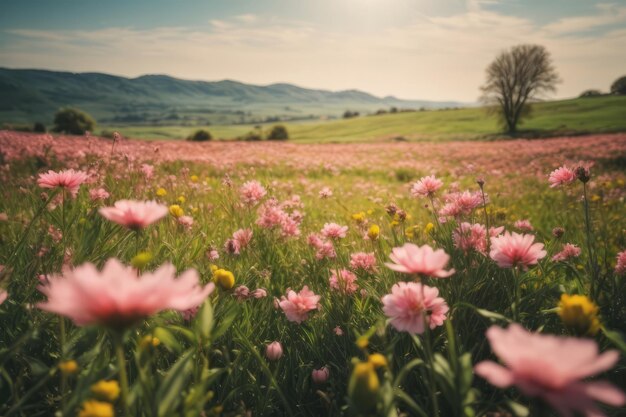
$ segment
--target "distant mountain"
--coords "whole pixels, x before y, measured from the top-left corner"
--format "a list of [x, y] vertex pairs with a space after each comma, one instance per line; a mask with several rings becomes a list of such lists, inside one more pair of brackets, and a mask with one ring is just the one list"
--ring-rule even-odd
[[164, 75], [145, 75], [132, 79], [99, 73], [76, 73], [41, 70], [0, 68], [0, 122], [28, 123], [39, 121], [50, 124], [56, 109], [68, 106], [80, 108], [91, 114], [101, 124], [179, 124], [184, 125], [203, 124], [258, 123], [268, 121], [308, 119], [324, 117], [340, 117], [347, 109], [352, 112], [371, 113], [392, 108], [405, 109], [460, 107], [462, 103], [412, 100], [401, 100], [391, 96], [380, 98], [358, 90], [333, 91], [309, 89], [282, 83], [265, 86], [252, 85], [230, 80], [212, 82], [183, 80]]

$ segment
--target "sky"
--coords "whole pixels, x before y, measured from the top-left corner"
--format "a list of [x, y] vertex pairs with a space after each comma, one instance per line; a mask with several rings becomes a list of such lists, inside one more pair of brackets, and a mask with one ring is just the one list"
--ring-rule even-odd
[[333, 90], [359, 89], [379, 96], [393, 95], [399, 98], [475, 102], [480, 95], [480, 86], [485, 80], [485, 67], [501, 52], [515, 45], [527, 43], [544, 45], [550, 53], [562, 80], [552, 98], [575, 97], [587, 88], [607, 91], [613, 81], [626, 73], [626, 0], [601, 1], [589, 0], [107, 0], [0, 0], [0, 67], [46, 69], [79, 72], [101, 72], [130, 77], [146, 74], [165, 74], [184, 79], [213, 81], [227, 79], [262, 85], [284, 82], [306, 87]]

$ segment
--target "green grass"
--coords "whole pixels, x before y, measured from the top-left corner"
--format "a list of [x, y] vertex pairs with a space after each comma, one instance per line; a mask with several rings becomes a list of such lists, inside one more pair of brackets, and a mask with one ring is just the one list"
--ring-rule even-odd
[[[361, 142], [390, 141], [400, 136], [412, 141], [472, 140], [497, 137], [500, 133], [497, 117], [489, 113], [483, 108], [465, 108], [461, 109], [439, 110], [370, 116], [344, 120], [291, 123], [286, 123], [292, 142], [306, 143]], [[626, 96], [607, 96], [595, 98], [577, 99], [539, 103], [534, 105], [531, 116], [519, 126], [522, 133], [540, 136], [626, 131]], [[103, 126], [102, 130], [117, 130], [127, 137], [143, 139], [182, 139], [198, 128], [208, 129], [215, 138], [230, 139], [243, 135], [253, 129], [253, 125], [213, 125], [211, 126], [167, 126], [151, 127], [143, 126]], [[262, 127], [268, 131], [270, 125]]]

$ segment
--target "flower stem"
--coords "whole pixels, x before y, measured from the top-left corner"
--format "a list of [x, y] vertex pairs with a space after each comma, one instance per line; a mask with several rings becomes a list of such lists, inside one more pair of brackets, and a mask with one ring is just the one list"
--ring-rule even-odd
[[588, 258], [589, 266], [592, 278], [590, 292], [592, 298], [595, 298], [594, 289], [597, 279], [597, 273], [596, 264], [592, 248], [592, 240], [591, 225], [586, 183], [583, 183], [583, 202], [585, 221], [586, 240], [588, 253]]
[[424, 336], [424, 348], [429, 366], [428, 365], [429, 373], [429, 392], [431, 399], [433, 411], [432, 417], [439, 417], [439, 409], [437, 396], [436, 389], [436, 385], [434, 365], [434, 359], [433, 348], [431, 344], [431, 331], [428, 318], [424, 315], [424, 326], [425, 331]]
[[113, 339], [116, 355], [119, 373], [119, 378], [121, 390], [121, 396], [125, 417], [131, 417], [129, 402], [129, 388], [126, 367], [126, 362], [124, 352], [123, 333], [114, 332], [113, 335]]

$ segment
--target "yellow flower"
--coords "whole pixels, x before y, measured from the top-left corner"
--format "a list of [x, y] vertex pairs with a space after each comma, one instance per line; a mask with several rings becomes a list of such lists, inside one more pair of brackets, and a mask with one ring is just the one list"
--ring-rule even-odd
[[600, 327], [600, 322], [598, 316], [599, 310], [597, 305], [586, 296], [582, 295], [574, 295], [562, 294], [558, 308], [558, 313], [564, 325], [579, 335], [588, 335], [592, 336], [596, 334]]
[[366, 216], [364, 212], [360, 212], [358, 213], [352, 214], [352, 219], [358, 224], [362, 224], [365, 222], [366, 218]]
[[348, 387], [348, 393], [354, 405], [362, 411], [366, 412], [374, 408], [376, 405], [378, 393], [380, 386], [380, 382], [373, 364], [369, 362], [361, 362], [356, 364], [351, 375]]
[[147, 266], [149, 262], [153, 259], [152, 254], [149, 252], [140, 252], [131, 259], [131, 265], [137, 269], [141, 270]]
[[63, 375], [69, 376], [77, 373], [79, 368], [77, 362], [74, 360], [68, 360], [62, 362], [58, 365], [59, 369]]
[[119, 396], [120, 392], [120, 388], [119, 383], [115, 380], [105, 381], [107, 380], [102, 380], [91, 386], [91, 391], [94, 395], [97, 398], [104, 401], [114, 402]]
[[434, 228], [434, 227], [433, 223], [429, 222], [425, 227], [424, 229], [424, 233], [428, 235], [429, 234], [431, 233]]
[[215, 275], [215, 272], [219, 269], [220, 269], [217, 265], [213, 264], [210, 265], [210, 269], [213, 275], [214, 273]]
[[83, 403], [83, 407], [79, 413], [78, 417], [114, 417], [114, 409], [112, 404], [105, 402], [98, 401], [94, 400], [88, 400]]
[[378, 225], [374, 224], [372, 225], [371, 225], [368, 231], [367, 236], [368, 236], [370, 240], [376, 240], [379, 238], [380, 232], [380, 228]]
[[229, 290], [233, 288], [235, 283], [235, 279], [233, 273], [227, 270], [223, 269], [217, 269], [213, 274], [214, 280], [221, 288], [225, 290]]
[[184, 211], [179, 205], [175, 204], [169, 207], [169, 211], [171, 215], [177, 218], [181, 217], [184, 215]]
[[591, 200], [592, 202], [596, 202], [600, 200], [601, 200], [601, 196], [596, 194], [594, 194], [593, 196], [592, 194]]
[[369, 341], [368, 337], [364, 336], [361, 336], [357, 338], [356, 343], [357, 347], [358, 347], [361, 349], [365, 349], [369, 345]]
[[186, 198], [182, 195], [177, 198], [177, 202], [180, 204], [184, 204], [186, 202]]
[[167, 191], [163, 188], [158, 188], [156, 192], [156, 195], [160, 197], [163, 197], [167, 195]]
[[141, 339], [140, 346], [141, 348], [145, 348], [149, 346], [156, 347], [161, 344], [160, 339], [151, 335], [146, 335]]
[[194, 183], [199, 181], [199, 177], [196, 175], [191, 175], [190, 178], [191, 181], [194, 182]]
[[387, 367], [388, 364], [386, 358], [382, 354], [378, 353], [372, 353], [374, 354], [370, 354], [368, 358], [368, 362], [374, 366], [377, 369], [381, 367]]

